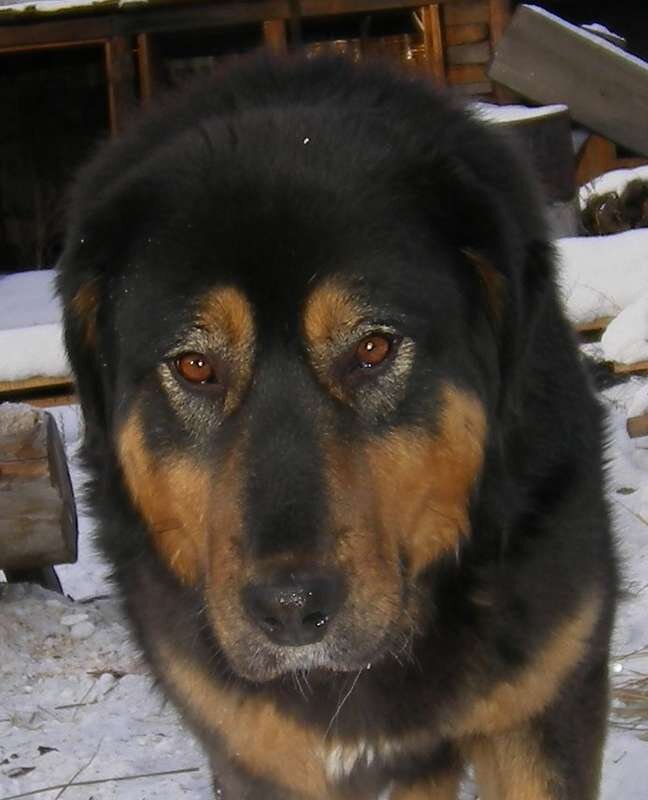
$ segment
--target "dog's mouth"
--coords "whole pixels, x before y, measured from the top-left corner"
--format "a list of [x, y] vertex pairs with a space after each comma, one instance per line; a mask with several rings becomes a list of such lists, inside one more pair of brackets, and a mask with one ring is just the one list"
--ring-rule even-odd
[[272, 641], [252, 625], [243, 615], [239, 618], [236, 633], [230, 628], [223, 628], [223, 620], [215, 616], [212, 610], [213, 627], [219, 647], [234, 673], [250, 682], [263, 683], [285, 678], [295, 681], [302, 677], [313, 683], [323, 682], [333, 674], [353, 673], [376, 667], [388, 659], [403, 664], [412, 658], [412, 647], [416, 632], [408, 613], [383, 619], [379, 625], [349, 619], [352, 615], [342, 615], [320, 641], [298, 645], [282, 645]]

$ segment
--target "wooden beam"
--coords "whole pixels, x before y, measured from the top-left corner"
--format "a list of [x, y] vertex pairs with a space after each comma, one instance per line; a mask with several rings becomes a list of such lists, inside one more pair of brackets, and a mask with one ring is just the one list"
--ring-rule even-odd
[[146, 33], [139, 33], [136, 38], [136, 49], [137, 71], [139, 82], [140, 99], [143, 105], [148, 105], [159, 90], [162, 82], [161, 77], [161, 63], [152, 37]]
[[511, 0], [490, 0], [489, 4], [490, 16], [489, 24], [490, 30], [490, 39], [491, 45], [494, 50], [503, 35], [511, 20]]
[[578, 153], [576, 159], [576, 184], [580, 186], [616, 167], [616, 147], [612, 141], [593, 133], [588, 137]]
[[117, 36], [110, 39], [105, 43], [105, 59], [109, 113], [110, 127], [112, 135], [116, 135], [125, 129], [128, 117], [133, 113], [136, 106], [135, 87], [135, 72], [133, 60], [133, 43], [130, 37]]
[[263, 36], [265, 45], [271, 52], [282, 54], [287, 52], [288, 48], [286, 29], [286, 24], [284, 20], [265, 20], [263, 23]]
[[648, 155], [648, 64], [643, 61], [539, 8], [523, 5], [517, 9], [505, 34], [498, 44], [489, 74], [492, 79], [537, 103], [566, 103], [573, 119], [588, 128], [643, 155]]
[[440, 10], [438, 2], [421, 7], [421, 17], [423, 25], [423, 33], [427, 67], [438, 86], [445, 86], [447, 80], [446, 73], [443, 36]]
[[448, 26], [481, 23], [490, 24], [490, 11], [489, 0], [464, 0], [461, 2], [449, 2], [444, 4], [444, 24]]

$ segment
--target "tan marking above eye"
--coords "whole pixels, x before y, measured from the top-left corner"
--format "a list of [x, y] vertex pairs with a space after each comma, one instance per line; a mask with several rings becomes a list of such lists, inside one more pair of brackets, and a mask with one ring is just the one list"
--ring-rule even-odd
[[366, 368], [374, 367], [382, 363], [391, 353], [393, 346], [393, 339], [385, 335], [378, 333], [372, 333], [361, 340], [355, 350], [355, 358], [359, 365]]
[[177, 357], [174, 361], [175, 366], [179, 374], [187, 381], [193, 384], [207, 384], [214, 383], [218, 378], [215, 368], [205, 355], [197, 353], [186, 353]]

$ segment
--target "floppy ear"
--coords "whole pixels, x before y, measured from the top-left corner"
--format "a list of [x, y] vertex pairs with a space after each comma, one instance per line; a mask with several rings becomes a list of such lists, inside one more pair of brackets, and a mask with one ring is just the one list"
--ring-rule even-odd
[[553, 285], [554, 251], [549, 242], [541, 201], [532, 176], [511, 150], [490, 131], [485, 131], [482, 146], [466, 147], [467, 157], [453, 156], [438, 160], [431, 169], [428, 190], [428, 203], [432, 203], [432, 214], [442, 234], [456, 250], [460, 251], [481, 286], [483, 301], [488, 310], [498, 342], [506, 405], [515, 404], [515, 390], [532, 344], [538, 332], [538, 323], [547, 307], [555, 298]]
[[93, 268], [81, 255], [84, 242], [82, 236], [77, 243], [71, 242], [71, 234], [58, 266], [58, 292], [63, 304], [64, 335], [67, 352], [74, 374], [85, 422], [84, 448], [86, 457], [92, 465], [98, 465], [108, 448], [107, 433], [109, 423], [107, 396], [109, 385], [105, 355], [105, 338], [102, 330], [104, 312], [105, 290], [98, 270]]

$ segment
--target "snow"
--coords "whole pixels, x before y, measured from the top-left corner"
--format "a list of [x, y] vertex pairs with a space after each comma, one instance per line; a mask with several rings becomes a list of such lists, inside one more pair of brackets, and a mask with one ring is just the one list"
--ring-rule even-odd
[[606, 361], [614, 361], [629, 364], [648, 360], [648, 291], [621, 312], [608, 326], [601, 338], [601, 343], [603, 355]]
[[583, 185], [579, 191], [579, 200], [581, 208], [585, 207], [589, 198], [593, 195], [598, 194], [606, 194], [610, 192], [615, 192], [620, 195], [628, 183], [637, 179], [648, 181], [648, 165], [628, 169], [620, 169], [611, 171], [604, 174]]
[[24, 2], [14, 2], [10, 0], [7, 2], [0, 2], [0, 19], [3, 13], [10, 15], [26, 12], [36, 12], [40, 14], [52, 14], [63, 11], [81, 10], [90, 11], [114, 7], [118, 8], [130, 5], [146, 5], [148, 0], [28, 0]]
[[0, 278], [0, 381], [16, 381], [37, 376], [60, 377], [69, 375], [70, 371], [63, 343], [60, 305], [54, 293], [54, 270], [40, 270], [13, 274]]
[[559, 239], [556, 243], [559, 259], [558, 279], [567, 314], [574, 323], [584, 323], [603, 316], [614, 316], [648, 291], [648, 229], [638, 229], [607, 236], [585, 237], [570, 237]]
[[[212, 800], [208, 765], [197, 743], [183, 728], [173, 707], [158, 693], [130, 636], [103, 562], [92, 543], [92, 520], [80, 505], [80, 561], [58, 569], [66, 593], [73, 597], [60, 597], [36, 587], [12, 586], [3, 588], [0, 627], [0, 799], [6, 800], [25, 795], [41, 800], [54, 800], [68, 783], [63, 800]], [[609, 415], [609, 496], [623, 562], [624, 592], [615, 633], [610, 671], [615, 687], [603, 777], [602, 800], [645, 800], [648, 781], [648, 717], [645, 710], [646, 690], [638, 697], [634, 684], [648, 673], [648, 439], [629, 440], [625, 428], [626, 417], [648, 408], [648, 379], [634, 378], [603, 393], [603, 400]], [[84, 477], [77, 456], [81, 421], [77, 407], [54, 408], [70, 460], [75, 491], [79, 497]], [[475, 792], [467, 782], [462, 798], [474, 800]], [[84, 636], [75, 638], [74, 629], [84, 625]]]
[[569, 110], [566, 105], [558, 104], [535, 107], [530, 107], [522, 105], [507, 105], [499, 106], [491, 103], [479, 102], [474, 102], [469, 107], [481, 120], [497, 124], [505, 123], [518, 122], [565, 113]]

